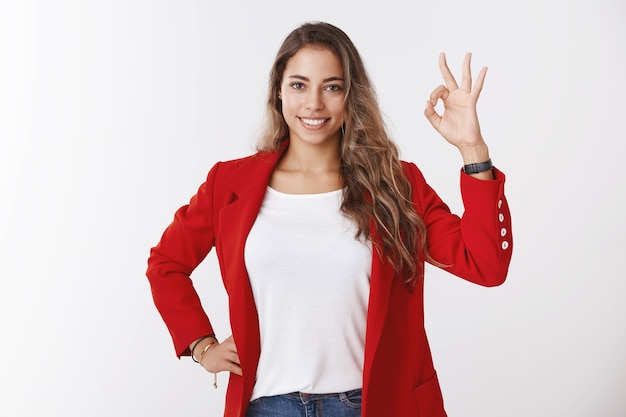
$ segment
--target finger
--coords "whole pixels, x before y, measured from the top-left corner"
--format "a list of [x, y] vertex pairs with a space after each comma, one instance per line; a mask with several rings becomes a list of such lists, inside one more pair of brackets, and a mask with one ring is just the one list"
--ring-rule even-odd
[[234, 343], [230, 343], [224, 346], [224, 350], [230, 354], [231, 353], [237, 354], [237, 345], [236, 347]]
[[209, 372], [218, 373], [216, 372], [229, 371], [241, 367], [239, 357], [237, 354], [229, 352], [222, 352], [220, 353], [217, 352], [214, 354], [219, 356], [217, 356], [202, 358], [205, 359], [201, 362], [201, 366]]
[[237, 375], [242, 376], [242, 370], [240, 366], [238, 364], [230, 363], [225, 370], [229, 372]]
[[477, 99], [479, 96], [482, 90], [488, 67], [483, 67], [479, 73], [473, 88], [471, 92], [471, 95], [475, 97]]
[[432, 101], [428, 100], [427, 102], [426, 100], [426, 108], [424, 112], [425, 115], [433, 127], [434, 127], [438, 132], [441, 121], [441, 117], [436, 111], [432, 102]]
[[449, 90], [444, 85], [440, 85], [431, 92], [430, 96], [430, 100], [434, 107], [437, 103], [439, 99], [444, 100], [446, 100], [449, 95]]
[[230, 351], [237, 352], [236, 344], [235, 344], [233, 336], [230, 336], [222, 342], [223, 347]]
[[240, 362], [239, 355], [235, 353], [229, 352], [226, 356], [225, 354], [225, 359], [231, 363], [236, 363], [234, 364], [240, 365]]
[[439, 63], [440, 71], [447, 87], [451, 90], [457, 89], [458, 87], [457, 83], [449, 68], [448, 67], [445, 55], [444, 53], [440, 53], [439, 58]]
[[465, 56], [463, 64], [462, 76], [461, 89], [467, 92], [470, 92], [472, 84], [471, 69], [471, 53], [467, 52]]

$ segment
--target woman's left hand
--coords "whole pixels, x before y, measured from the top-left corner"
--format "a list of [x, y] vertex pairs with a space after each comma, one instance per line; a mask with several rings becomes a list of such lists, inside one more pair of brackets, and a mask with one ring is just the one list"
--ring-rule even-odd
[[[459, 86], [447, 65], [445, 54], [441, 53], [439, 57], [439, 67], [445, 83], [436, 88], [431, 94], [424, 113], [434, 128], [450, 143], [460, 149], [462, 153], [465, 149], [485, 146], [481, 133], [476, 110], [476, 104], [482, 88], [487, 70], [486, 66], [481, 69], [473, 86], [470, 66], [471, 60], [471, 53], [467, 53], [464, 57], [461, 85]], [[435, 107], [439, 99], [443, 100], [444, 110], [442, 115], [438, 114]]]

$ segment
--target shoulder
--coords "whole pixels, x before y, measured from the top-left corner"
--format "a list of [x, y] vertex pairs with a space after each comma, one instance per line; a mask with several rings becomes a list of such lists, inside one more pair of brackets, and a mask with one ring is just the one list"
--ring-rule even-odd
[[214, 166], [219, 166], [220, 171], [231, 171], [236, 170], [242, 168], [240, 167], [254, 166], [260, 163], [272, 154], [266, 153], [257, 152], [257, 153], [245, 156], [240, 158], [229, 160], [221, 161], [217, 162]]
[[414, 162], [401, 161], [402, 169], [409, 182], [413, 184], [413, 185], [426, 183], [425, 179], [421, 171]]
[[249, 173], [253, 173], [261, 167], [275, 164], [276, 161], [279, 155], [274, 153], [262, 152], [256, 152], [258, 153], [235, 159], [223, 161], [220, 161], [214, 164], [209, 173], [210, 176], [212, 172], [221, 177], [225, 176], [229, 176], [235, 173], [239, 173], [244, 174]]
[[241, 158], [230, 160], [217, 162], [211, 169], [208, 174], [204, 187], [206, 192], [222, 195], [231, 195], [234, 191], [237, 195], [241, 195], [258, 187], [266, 187], [273, 169], [280, 156], [279, 153], [260, 152], [255, 154]]

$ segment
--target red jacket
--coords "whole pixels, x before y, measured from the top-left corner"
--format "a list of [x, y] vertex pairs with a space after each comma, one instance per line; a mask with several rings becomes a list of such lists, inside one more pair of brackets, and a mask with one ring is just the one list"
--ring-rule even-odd
[[[225, 417], [244, 417], [253, 388], [260, 351], [260, 341], [258, 317], [244, 261], [244, 244], [262, 203], [269, 179], [280, 154], [257, 154], [246, 158], [216, 164], [189, 204], [180, 208], [156, 247], [151, 250], [147, 272], [155, 303], [172, 336], [177, 355], [189, 355], [188, 345], [200, 336], [213, 333], [212, 326], [202, 308], [189, 276], [212, 248], [216, 248], [222, 277], [229, 299], [230, 322], [241, 363], [243, 377], [231, 373], [226, 396]], [[442, 417], [446, 414], [424, 327], [423, 306], [423, 279], [412, 292], [394, 273], [393, 267], [373, 251], [364, 359], [362, 417], [412, 416], [427, 417]], [[428, 250], [433, 259], [445, 265], [447, 271], [475, 283], [486, 286], [499, 285], [505, 280], [512, 252], [512, 242], [510, 216], [504, 193], [504, 175], [495, 169], [495, 181], [481, 181], [461, 172], [461, 188], [465, 211], [462, 219], [453, 215], [425, 180], [415, 164], [403, 162], [404, 171], [412, 186], [414, 207], [427, 226]]]

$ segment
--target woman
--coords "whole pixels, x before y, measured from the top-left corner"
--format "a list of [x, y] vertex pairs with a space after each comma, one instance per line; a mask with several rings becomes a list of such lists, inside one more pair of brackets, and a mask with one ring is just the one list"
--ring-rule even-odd
[[[441, 54], [439, 64], [446, 84], [435, 89], [426, 104], [425, 116], [447, 141], [458, 148], [462, 156], [461, 188], [465, 209], [462, 219], [452, 213], [427, 184], [415, 164], [399, 161], [397, 149], [386, 134], [373, 90], [356, 47], [341, 30], [327, 23], [304, 24], [288, 35], [279, 51], [271, 71], [265, 131], [256, 155], [215, 165], [189, 204], [180, 208], [149, 257], [147, 272], [154, 300], [172, 336], [177, 355], [190, 355], [209, 372], [230, 372], [224, 415], [229, 416], [446, 416], [423, 324], [423, 276], [425, 260], [465, 279], [486, 286], [500, 285], [506, 277], [512, 249], [509, 211], [504, 195], [504, 175], [493, 167], [477, 121], [476, 104], [487, 70], [482, 68], [472, 88], [469, 53], [464, 60], [461, 85], [456, 82]], [[229, 299], [232, 335], [219, 343], [188, 276], [214, 246]], [[446, 109], [440, 116], [433, 106], [441, 99]]]

